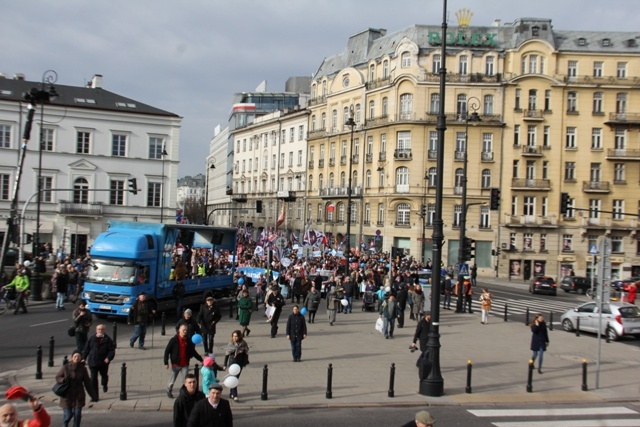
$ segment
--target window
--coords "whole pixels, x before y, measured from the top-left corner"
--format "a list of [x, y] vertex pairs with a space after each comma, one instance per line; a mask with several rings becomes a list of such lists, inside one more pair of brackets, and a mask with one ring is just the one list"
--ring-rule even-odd
[[578, 70], [578, 62], [574, 60], [569, 60], [568, 63], [567, 76], [568, 74], [569, 81], [574, 81], [577, 76]]
[[337, 207], [339, 208], [337, 210], [338, 212], [337, 218], [338, 222], [345, 222], [345, 204], [343, 203], [338, 203]]
[[311, 120], [311, 131], [315, 131], [316, 129], [316, 116], [314, 115], [312, 115]]
[[299, 125], [298, 128], [298, 141], [300, 141], [304, 139], [304, 127], [303, 125]]
[[521, 109], [521, 89], [517, 89], [515, 90], [514, 109], [519, 110]]
[[285, 153], [280, 153], [279, 166], [277, 167], [281, 168], [284, 168], [285, 162]]
[[525, 196], [523, 199], [523, 215], [530, 216], [534, 216], [535, 214], [535, 197], [529, 196]]
[[73, 194], [73, 202], [75, 203], [84, 204], [88, 203], [88, 193], [89, 185], [88, 181], [84, 178], [80, 177], [75, 179], [73, 189], [74, 187]]
[[247, 146], [247, 141], [245, 137], [242, 142], [242, 151], [245, 152], [246, 152]]
[[485, 95], [484, 98], [483, 110], [485, 115], [492, 115], [493, 113], [494, 103], [494, 99], [493, 95]]
[[484, 169], [482, 170], [481, 179], [481, 187], [486, 189], [491, 187], [491, 170], [489, 169]]
[[536, 146], [536, 142], [537, 126], [533, 125], [528, 125], [527, 131], [527, 146], [531, 147], [535, 147]]
[[611, 239], [611, 251], [615, 253], [620, 253], [624, 252], [623, 245], [623, 240], [622, 236], [612, 236]]
[[620, 93], [616, 94], [616, 113], [620, 114], [628, 112], [627, 111], [627, 94], [625, 93]]
[[528, 105], [528, 109], [531, 110], [536, 110], [537, 108], [537, 90], [533, 89], [529, 90]]
[[404, 120], [410, 120], [413, 115], [413, 94], [402, 94], [400, 97], [400, 118]]
[[365, 187], [367, 188], [371, 188], [371, 176], [372, 178], [371, 170], [367, 170], [366, 172], [365, 179]]
[[11, 148], [11, 126], [3, 124], [0, 124], [0, 148]]
[[41, 183], [42, 183], [41, 187], [43, 191], [42, 194], [41, 201], [44, 202], [52, 202], [53, 200], [52, 195], [52, 191], [47, 191], [52, 189], [53, 187], [53, 178], [49, 176], [42, 176], [41, 179]]
[[389, 76], [389, 64], [388, 60], [384, 60], [382, 65], [383, 67], [383, 73], [382, 77], [383, 79], [387, 79]]
[[402, 226], [406, 226], [410, 225], [410, 205], [407, 203], [401, 203], [397, 205], [396, 214], [396, 225]]
[[593, 96], [593, 113], [598, 114], [603, 112], [602, 107], [603, 109], [603, 93], [601, 92], [595, 92]]
[[482, 140], [482, 159], [485, 160], [492, 160], [492, 158], [493, 134], [489, 133], [483, 133]]
[[407, 68], [411, 66], [411, 56], [410, 52], [403, 52], [401, 55], [401, 68]]
[[439, 113], [440, 98], [440, 94], [438, 93], [432, 93], [430, 97], [430, 113], [435, 114]]
[[593, 65], [593, 77], [597, 78], [601, 78], [603, 75], [603, 62], [601, 61], [595, 61]]
[[565, 148], [573, 149], [577, 148], [577, 143], [576, 128], [574, 127], [567, 127], [566, 132], [566, 137]]
[[525, 251], [529, 251], [533, 250], [533, 234], [531, 233], [524, 233], [523, 236], [523, 250]]
[[548, 112], [549, 111], [551, 111], [551, 90], [545, 90], [545, 97], [544, 110]]
[[388, 99], [387, 97], [383, 97], [382, 102], [382, 117], [387, 117], [388, 115]]
[[464, 176], [464, 170], [461, 168], [457, 168], [455, 171], [454, 181], [454, 185], [456, 188], [460, 188], [463, 186]]
[[110, 180], [110, 205], [124, 205], [124, 201], [125, 181], [123, 180]]
[[460, 94], [457, 96], [456, 111], [456, 112], [458, 120], [462, 120], [466, 119], [467, 105], [467, 99], [465, 94]]
[[275, 169], [276, 168], [277, 160], [276, 154], [273, 154], [272, 156], [272, 160], [271, 169]]
[[3, 173], [4, 174], [0, 174], [0, 200], [9, 200], [11, 196], [10, 195], [10, 182], [11, 176], [12, 175]]
[[332, 129], [335, 130], [337, 129], [338, 116], [337, 115], [337, 110], [333, 109], [335, 110], [332, 110]]
[[77, 131], [77, 137], [76, 154], [89, 154], [90, 150], [90, 141], [91, 133], [86, 131]]
[[573, 237], [571, 234], [563, 234], [562, 239], [562, 251], [564, 252], [573, 251], [572, 247]]
[[368, 136], [367, 139], [366, 153], [367, 157], [371, 157], [372, 159], [373, 153], [373, 143], [374, 139], [373, 136]]
[[459, 70], [458, 70], [460, 75], [464, 76], [468, 74], [468, 57], [465, 55], [461, 55], [459, 59]]
[[428, 169], [427, 177], [428, 175], [427, 185], [428, 187], [432, 188], [436, 187], [437, 169], [436, 167], [432, 167]]
[[592, 128], [591, 149], [598, 150], [602, 149], [602, 128]]
[[371, 207], [369, 203], [367, 203], [365, 204], [364, 215], [364, 223], [365, 225], [369, 225], [371, 222]]
[[465, 132], [456, 132], [455, 149], [454, 155], [456, 160], [464, 160], [465, 156], [466, 148], [466, 142], [467, 136]]
[[373, 64], [372, 63], [369, 67], [369, 81], [374, 81], [375, 79], [375, 65]]
[[612, 207], [613, 215], [613, 219], [616, 220], [623, 220], [624, 218], [624, 211], [625, 201], [620, 199], [615, 199], [617, 200], [613, 200]]
[[515, 160], [513, 161], [512, 172], [512, 177], [514, 178], [518, 178], [519, 174], [519, 160]]
[[379, 225], [383, 225], [384, 223], [384, 204], [380, 203], [379, 202], [377, 212], [378, 210], [378, 223]]
[[164, 140], [158, 137], [149, 137], [149, 159], [162, 159]]
[[355, 107], [355, 117], [354, 119], [356, 123], [360, 123], [361, 121], [361, 106], [360, 104], [356, 104]]
[[425, 226], [433, 226], [433, 224], [435, 217], [435, 204], [428, 204], [427, 207], [427, 216], [425, 222]]
[[386, 153], [386, 134], [381, 134], [380, 137], [380, 153]]
[[440, 71], [441, 65], [441, 55], [439, 54], [434, 54], [432, 60], [432, 73], [437, 75]]
[[52, 152], [53, 150], [54, 134], [54, 130], [50, 128], [43, 128], [42, 131], [42, 150], [45, 151]]
[[302, 166], [303, 157], [303, 153], [302, 150], [298, 150], [297, 157], [297, 166]]
[[375, 101], [373, 100], [372, 99], [369, 103], [369, 118], [372, 119], [375, 117]]
[[494, 56], [488, 56], [486, 57], [485, 66], [485, 74], [488, 76], [493, 76], [494, 74]]
[[347, 142], [346, 140], [342, 140], [341, 148], [340, 153], [341, 157], [346, 158], [347, 152]]
[[618, 62], [617, 65], [617, 71], [616, 76], [619, 78], [623, 79], [627, 77], [627, 63], [625, 62]]
[[293, 166], [293, 162], [294, 154], [293, 152], [289, 152], [288, 161], [288, 167], [292, 167]]
[[490, 208], [487, 206], [482, 206], [480, 209], [480, 222], [479, 227], [482, 229], [487, 229], [491, 228], [490, 217]]
[[324, 111], [321, 116], [321, 128], [319, 129], [323, 130], [326, 129], [326, 114]]
[[567, 93], [567, 112], [570, 113], [574, 113], [578, 111], [577, 108], [577, 92], [571, 91]]
[[542, 164], [542, 179], [548, 180], [549, 178], [549, 161], [543, 161]]
[[529, 73], [534, 74], [538, 72], [538, 55], [532, 54], [533, 55], [529, 55]]
[[435, 159], [436, 157], [438, 145], [438, 132], [436, 131], [430, 131], [429, 134], [429, 148], [428, 146], [429, 154], [428, 152], [429, 159]]
[[514, 135], [513, 139], [514, 139], [513, 145], [516, 146], [516, 147], [520, 145], [520, 125], [514, 125]]
[[540, 235], [540, 244], [539, 248], [540, 252], [545, 252], [546, 250], [546, 243], [547, 235], [543, 233], [543, 234]]
[[532, 160], [527, 160], [526, 165], [526, 179], [535, 179], [536, 177], [535, 170], [536, 172], [536, 162]]
[[126, 155], [126, 151], [127, 135], [121, 134], [113, 134], [112, 139], [112, 156], [117, 157], [123, 157]]
[[462, 212], [462, 205], [455, 204], [454, 208], [453, 217], [453, 227], [460, 227], [460, 224]]
[[409, 192], [409, 167], [399, 167], [396, 171], [396, 192]]
[[409, 157], [411, 150], [411, 131], [401, 131], [397, 133], [397, 147], [398, 157]]
[[544, 126], [543, 131], [543, 147], [546, 148], [550, 148], [550, 126]]
[[614, 168], [614, 183], [625, 183], [625, 164], [623, 163], [615, 163]]
[[600, 215], [601, 207], [601, 200], [599, 199], [589, 199], [589, 218], [592, 219], [599, 219]]

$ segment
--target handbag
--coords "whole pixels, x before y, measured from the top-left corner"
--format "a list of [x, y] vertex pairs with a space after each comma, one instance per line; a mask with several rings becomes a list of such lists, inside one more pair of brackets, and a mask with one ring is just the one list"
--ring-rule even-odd
[[63, 382], [60, 383], [56, 382], [52, 388], [53, 393], [58, 396], [61, 397], [65, 397], [68, 392], [70, 386], [68, 372], [66, 365], [64, 368], [64, 377]]
[[76, 327], [77, 326], [73, 325], [72, 326], [71, 325], [67, 331], [68, 336], [70, 337], [74, 337], [76, 333]]
[[376, 321], [375, 329], [382, 334], [384, 330], [384, 322], [382, 318], [378, 318]]

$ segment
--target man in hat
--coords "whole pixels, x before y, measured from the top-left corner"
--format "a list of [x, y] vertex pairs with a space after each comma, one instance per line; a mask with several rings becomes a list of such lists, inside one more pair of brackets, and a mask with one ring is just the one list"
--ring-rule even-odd
[[51, 422], [50, 416], [37, 398], [29, 395], [27, 396], [29, 405], [33, 413], [33, 419], [29, 420], [19, 421], [17, 409], [15, 404], [10, 403], [0, 406], [0, 422], [2, 426], [7, 426], [12, 427], [16, 426], [33, 427], [49, 427]]
[[144, 292], [139, 294], [138, 298], [131, 308], [128, 318], [128, 324], [135, 324], [134, 332], [130, 339], [130, 347], [134, 347], [136, 340], [138, 340], [138, 349], [143, 350], [147, 350], [144, 345], [146, 334], [146, 330], [149, 323], [152, 318], [156, 313], [155, 306], [146, 300], [146, 293]]
[[271, 326], [271, 338], [275, 338], [278, 329], [277, 325], [282, 309], [285, 304], [285, 301], [282, 295], [280, 294], [278, 285], [274, 285], [272, 292], [269, 296], [267, 300], [267, 305], [273, 306], [275, 310], [270, 320]]
[[422, 410], [416, 413], [414, 420], [407, 423], [401, 427], [433, 427], [436, 421], [434, 417], [427, 411]]
[[216, 325], [222, 319], [221, 311], [215, 303], [213, 296], [207, 296], [205, 303], [199, 310], [197, 321], [203, 336], [204, 351], [206, 354], [213, 353], [214, 341], [216, 330]]
[[223, 389], [222, 385], [218, 383], [210, 385], [207, 399], [201, 400], [195, 404], [188, 421], [187, 427], [233, 427], [233, 417], [229, 401], [221, 398]]

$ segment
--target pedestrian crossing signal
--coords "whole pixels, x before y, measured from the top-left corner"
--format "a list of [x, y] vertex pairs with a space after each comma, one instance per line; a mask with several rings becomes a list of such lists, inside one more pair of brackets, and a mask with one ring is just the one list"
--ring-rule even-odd
[[135, 195], [138, 191], [137, 184], [137, 179], [135, 178], [130, 178], [128, 179], [129, 187], [128, 191]]
[[500, 208], [500, 202], [501, 190], [498, 188], [491, 188], [490, 193], [490, 210], [499, 210]]

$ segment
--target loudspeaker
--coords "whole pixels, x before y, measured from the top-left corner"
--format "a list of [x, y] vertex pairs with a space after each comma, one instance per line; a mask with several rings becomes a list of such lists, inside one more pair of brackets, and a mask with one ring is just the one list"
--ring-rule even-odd
[[214, 230], [212, 233], [211, 241], [212, 245], [216, 246], [221, 245], [224, 237], [224, 233], [220, 231]]

